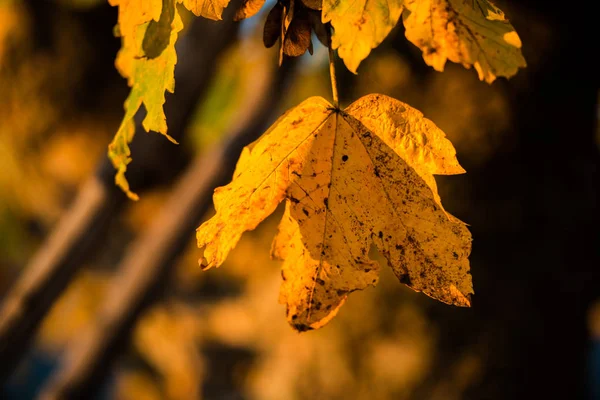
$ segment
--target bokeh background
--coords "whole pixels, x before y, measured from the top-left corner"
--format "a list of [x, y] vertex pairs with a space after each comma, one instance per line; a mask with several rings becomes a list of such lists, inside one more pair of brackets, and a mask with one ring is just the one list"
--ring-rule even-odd
[[[0, 300], [7, 302], [40, 264], [55, 268], [23, 311], [21, 332], [0, 325], [0, 399], [65, 398], [106, 399], [256, 399], [273, 400], [318, 399], [600, 399], [600, 217], [598, 212], [599, 162], [597, 35], [592, 14], [535, 0], [498, 2], [521, 36], [528, 66], [509, 81], [501, 79], [491, 85], [478, 81], [476, 72], [450, 63], [442, 74], [425, 66], [418, 49], [406, 41], [401, 23], [353, 75], [338, 64], [339, 89], [343, 106], [367, 93], [384, 93], [415, 106], [446, 132], [468, 174], [437, 179], [445, 208], [469, 224], [474, 238], [471, 266], [475, 291], [472, 309], [452, 308], [406, 288], [384, 267], [378, 287], [352, 294], [336, 318], [322, 330], [298, 334], [286, 324], [284, 307], [278, 303], [281, 264], [268, 256], [281, 210], [244, 237], [222, 268], [201, 272], [193, 230], [213, 212], [210, 197], [214, 186], [227, 182], [241, 148], [255, 138], [286, 109], [315, 94], [330, 98], [327, 52], [315, 39], [315, 53], [277, 66], [277, 51], [262, 46], [262, 25], [267, 9], [244, 23], [214, 22], [196, 18], [182, 11], [186, 27], [179, 40], [175, 95], [167, 95], [168, 132], [181, 141], [178, 147], [156, 134], [137, 130], [129, 179], [142, 200], [132, 203], [115, 187], [105, 151], [121, 120], [128, 87], [112, 65], [121, 41], [112, 34], [118, 11], [102, 0], [0, 0]], [[62, 238], [74, 239], [63, 253], [48, 253]]]

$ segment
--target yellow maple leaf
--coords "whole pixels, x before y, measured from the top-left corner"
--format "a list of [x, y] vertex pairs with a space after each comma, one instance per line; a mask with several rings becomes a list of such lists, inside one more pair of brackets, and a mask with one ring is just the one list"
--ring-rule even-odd
[[442, 72], [447, 59], [453, 62], [462, 64], [469, 69], [472, 64], [477, 71], [480, 79], [490, 83], [499, 76], [510, 77], [516, 74], [517, 70], [526, 66], [521, 50], [521, 41], [514, 28], [505, 17], [503, 12], [487, 0], [405, 0], [404, 4], [406, 9], [403, 16], [407, 39], [422, 50], [425, 63]]
[[253, 229], [286, 198], [286, 208], [271, 254], [284, 260], [280, 301], [286, 304], [289, 322], [298, 330], [320, 328], [333, 317], [350, 292], [376, 284], [379, 274], [379, 265], [368, 257], [373, 244], [385, 258], [401, 282], [440, 301], [461, 306], [469, 306], [472, 287], [468, 261], [471, 245], [471, 236], [464, 223], [446, 213], [439, 202], [433, 174], [454, 174], [464, 172], [456, 160], [455, 151], [443, 132], [417, 110], [397, 100], [381, 95], [369, 95], [360, 99], [343, 111], [336, 109], [323, 98], [312, 97], [287, 112], [258, 140], [243, 150], [231, 184], [216, 189], [214, 196], [216, 215], [197, 230], [198, 247], [205, 249], [201, 264], [207, 268], [221, 265], [244, 231]]
[[380, 0], [361, 0], [357, 1], [339, 0], [323, 0], [322, 9], [322, 23], [330, 22], [334, 29], [332, 37], [332, 48], [338, 50], [339, 57], [343, 59], [346, 67], [355, 74], [361, 61], [367, 57], [373, 48], [377, 47], [389, 33], [396, 24], [403, 10], [403, 0], [384, 1]]

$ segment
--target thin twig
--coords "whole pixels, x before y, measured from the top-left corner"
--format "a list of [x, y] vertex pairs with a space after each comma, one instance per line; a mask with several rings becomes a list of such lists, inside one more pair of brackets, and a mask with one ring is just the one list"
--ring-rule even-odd
[[330, 44], [328, 48], [329, 52], [329, 68], [332, 88], [333, 102], [334, 107], [337, 109], [339, 108], [339, 100], [337, 84], [334, 61], [334, 52]]

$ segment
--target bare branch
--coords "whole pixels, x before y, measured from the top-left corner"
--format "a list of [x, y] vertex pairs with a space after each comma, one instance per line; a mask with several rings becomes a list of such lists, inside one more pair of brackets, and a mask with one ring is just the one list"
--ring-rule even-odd
[[[114, 186], [114, 169], [108, 160], [104, 159], [99, 167], [97, 176], [90, 179], [81, 189], [74, 204], [30, 262], [0, 308], [0, 384], [7, 379], [28, 347], [42, 319], [81, 266], [105, 236], [107, 223], [118, 214], [125, 202], [125, 198]], [[208, 88], [215, 71], [214, 59], [234, 41], [238, 26], [229, 19], [218, 23], [199, 18], [191, 25], [188, 33], [181, 38], [176, 47], [181, 58], [175, 70], [177, 85], [176, 94], [168, 97], [165, 107], [170, 129], [169, 133], [178, 140], [182, 138], [195, 106]], [[140, 192], [175, 178], [184, 167], [187, 159], [183, 146], [171, 146], [159, 134], [146, 135], [139, 122], [136, 128], [138, 132], [131, 146], [135, 159], [128, 172], [128, 177], [133, 189]]]
[[67, 352], [62, 369], [52, 379], [43, 392], [41, 399], [75, 399], [92, 392], [101, 383], [110, 363], [119, 353], [118, 348], [127, 342], [132, 325], [141, 313], [166, 285], [173, 261], [181, 253], [192, 236], [202, 217], [212, 204], [211, 195], [215, 187], [229, 180], [242, 147], [262, 133], [284, 91], [283, 87], [293, 67], [291, 61], [278, 72], [276, 79], [260, 94], [251, 112], [246, 115], [244, 124], [220, 145], [210, 149], [195, 160], [177, 184], [166, 204], [148, 230], [131, 246], [119, 268], [119, 273], [115, 276], [105, 304], [96, 321]]

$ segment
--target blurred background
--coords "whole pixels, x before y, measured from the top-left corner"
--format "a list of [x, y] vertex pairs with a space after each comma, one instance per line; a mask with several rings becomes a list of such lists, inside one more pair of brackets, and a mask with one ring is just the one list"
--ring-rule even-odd
[[262, 27], [269, 5], [258, 15], [240, 24], [231, 22], [232, 8], [220, 23], [194, 17], [180, 9], [186, 26], [177, 43], [176, 92], [167, 96], [166, 110], [170, 134], [182, 143], [177, 147], [158, 135], [137, 130], [128, 179], [142, 200], [131, 203], [113, 184], [114, 171], [106, 157], [107, 146], [120, 123], [128, 87], [113, 66], [121, 41], [113, 35], [118, 10], [103, 0], [0, 0], [0, 298], [4, 313], [0, 325], [0, 399], [256, 399], [273, 400], [318, 399], [600, 399], [600, 257], [598, 87], [597, 38], [591, 13], [557, 8], [547, 1], [498, 1], [520, 35], [528, 67], [511, 80], [500, 79], [491, 85], [478, 81], [476, 72], [451, 63], [442, 74], [427, 67], [399, 24], [353, 75], [338, 63], [339, 90], [343, 106], [368, 93], [383, 93], [415, 106], [447, 133], [467, 174], [436, 179], [446, 209], [469, 224], [474, 238], [471, 268], [476, 293], [470, 310], [447, 306], [406, 288], [384, 267], [378, 287], [352, 294], [336, 318], [321, 330], [298, 334], [286, 324], [284, 306], [278, 304], [281, 264], [268, 256], [282, 209], [244, 237], [222, 268], [201, 272], [193, 230], [212, 213], [212, 189], [229, 181], [241, 148], [260, 135], [282, 112], [313, 94], [331, 98], [326, 50], [314, 39], [315, 52], [277, 66], [277, 50], [262, 47]]

